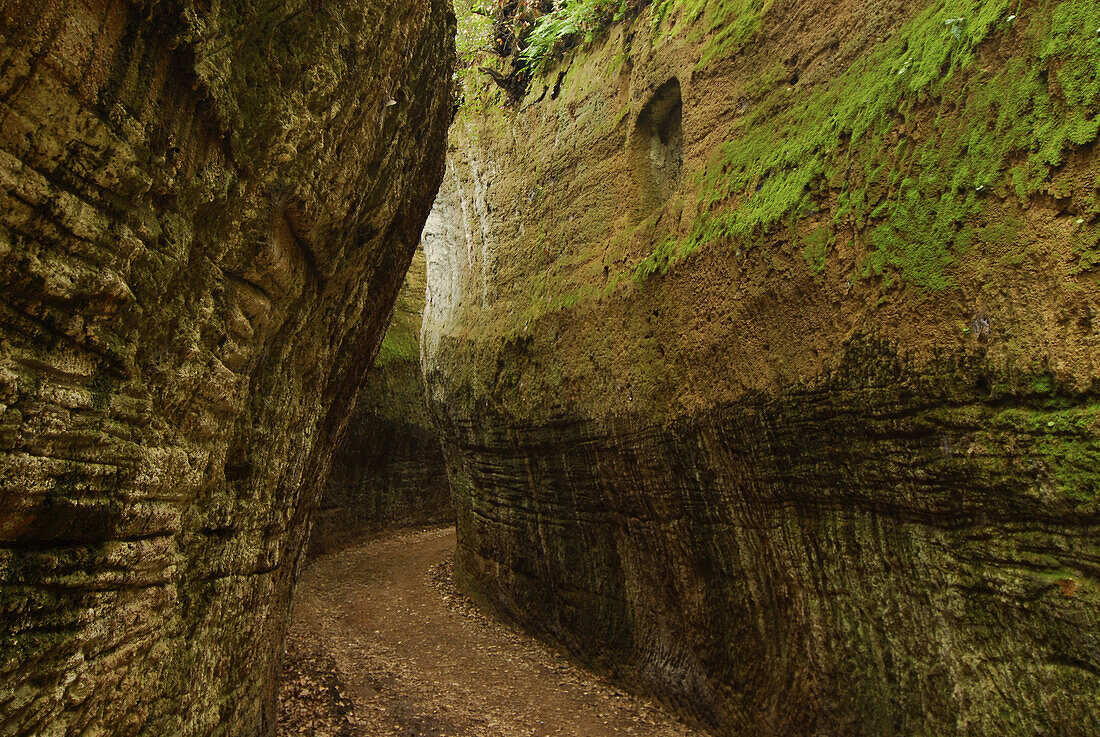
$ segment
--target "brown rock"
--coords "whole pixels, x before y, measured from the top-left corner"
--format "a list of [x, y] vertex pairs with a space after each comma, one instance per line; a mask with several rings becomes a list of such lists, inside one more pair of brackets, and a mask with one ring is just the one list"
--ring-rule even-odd
[[158, 1], [73, 3], [9, 0], [0, 7], [0, 460], [0, 735], [254, 735], [273, 731], [273, 697], [291, 590], [313, 507], [355, 392], [370, 365], [441, 174], [442, 142], [450, 113], [453, 19], [443, 0], [304, 3]]
[[440, 418], [456, 501], [458, 578], [478, 601], [489, 601], [581, 657], [659, 695], [723, 736], [1100, 735], [1100, 573], [1096, 535], [1100, 524], [1100, 336], [1092, 324], [1100, 294], [1094, 122], [1065, 133], [1100, 110], [1096, 5], [1063, 3], [1026, 8], [977, 2], [955, 17], [933, 2], [790, 0], [762, 3], [649, 3], [633, 23], [613, 25], [535, 78], [521, 103], [502, 110], [487, 79], [453, 127], [448, 173], [428, 229], [429, 303], [423, 336], [429, 400]]

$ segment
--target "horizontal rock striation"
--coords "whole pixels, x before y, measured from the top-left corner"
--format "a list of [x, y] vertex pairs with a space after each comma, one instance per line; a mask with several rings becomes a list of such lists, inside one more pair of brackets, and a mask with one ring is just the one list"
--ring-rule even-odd
[[407, 274], [396, 307], [373, 370], [358, 397], [339, 448], [334, 455], [322, 498], [314, 518], [309, 550], [322, 554], [362, 540], [365, 535], [389, 529], [454, 522], [448, 475], [438, 433], [428, 412], [420, 366], [419, 335], [425, 300], [426, 265], [423, 250], [418, 250]]
[[504, 113], [472, 90], [452, 132], [447, 174], [425, 236], [430, 289], [423, 344], [429, 398], [442, 430], [458, 515], [458, 573], [469, 591], [617, 677], [654, 693], [722, 735], [1091, 735], [1100, 731], [1100, 511], [1097, 298], [1098, 196], [1094, 144], [1100, 97], [1086, 70], [1099, 59], [1097, 8], [1050, 2], [1019, 11], [1000, 3], [789, 2], [725, 4], [695, 15], [690, 3], [659, 3], [534, 79], [524, 101]]
[[453, 15], [444, 1], [294, 3], [251, 0], [73, 3], [11, 0], [0, 4], [0, 735], [252, 735], [273, 733], [273, 694], [293, 583], [312, 512], [350, 405], [373, 358], [442, 173], [443, 140], [451, 109]]
[[[462, 537], [459, 560], [468, 590], [622, 679], [650, 690], [719, 733], [884, 735], [1028, 733], [1037, 725], [1078, 736], [1095, 730], [1096, 622], [1096, 515], [1056, 496], [1040, 447], [1053, 441], [1076, 452], [1094, 453], [1093, 429], [1046, 430], [1045, 417], [1091, 425], [1093, 408], [1051, 406], [1050, 397], [1022, 392], [983, 401], [956, 390], [982, 374], [953, 369], [914, 375], [879, 345], [851, 349], [840, 372], [818, 385], [799, 388], [779, 397], [759, 396], [654, 428], [629, 417], [538, 426], [481, 417], [446, 428]], [[1022, 416], [1035, 427], [1018, 430]]]

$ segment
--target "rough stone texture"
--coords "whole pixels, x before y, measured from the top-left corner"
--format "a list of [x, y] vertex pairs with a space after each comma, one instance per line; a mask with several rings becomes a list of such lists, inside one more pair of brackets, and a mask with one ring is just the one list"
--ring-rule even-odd
[[[1100, 6], [1041, 2], [1016, 11], [1002, 3], [788, 2], [709, 4], [732, 14], [718, 26], [684, 13], [670, 38], [649, 12], [536, 79], [522, 103], [504, 112], [472, 93], [452, 132], [448, 171], [426, 235], [430, 293], [423, 340], [429, 400], [440, 421], [454, 489], [459, 533], [458, 570], [468, 590], [624, 680], [652, 690], [722, 735], [1092, 735], [1100, 733], [1099, 363], [1095, 125], [1059, 139], [1051, 130], [1100, 113], [1094, 84], [1085, 95], [1071, 85], [1096, 63]], [[889, 234], [879, 228], [893, 214], [931, 202], [933, 218]], [[805, 116], [826, 126], [848, 114], [851, 121], [823, 146]], [[735, 223], [756, 216], [759, 227], [710, 232], [699, 223]], [[1002, 83], [1035, 97], [982, 96]], [[988, 141], [1009, 151], [1002, 165], [982, 146]], [[790, 182], [806, 161], [817, 167], [804, 181]], [[956, 197], [968, 208], [940, 222]], [[901, 103], [883, 111], [878, 104], [896, 91]], [[742, 171], [737, 156], [757, 152]]]
[[326, 553], [360, 540], [366, 535], [387, 529], [453, 522], [453, 509], [447, 471], [439, 437], [428, 412], [420, 365], [419, 336], [425, 302], [426, 261], [422, 250], [417, 250], [398, 298], [397, 306], [372, 372], [360, 393], [339, 448], [334, 455], [319, 508], [315, 514], [309, 550], [314, 553]]
[[273, 697], [293, 580], [331, 451], [374, 355], [442, 172], [442, 145], [451, 110], [453, 17], [445, 0], [297, 3], [278, 0], [71, 2], [9, 0], [0, 4], [0, 735], [253, 735], [273, 732]]

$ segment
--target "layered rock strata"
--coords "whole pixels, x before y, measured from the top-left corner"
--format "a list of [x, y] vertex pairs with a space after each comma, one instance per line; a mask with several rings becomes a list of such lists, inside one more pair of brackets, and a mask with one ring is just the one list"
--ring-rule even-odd
[[425, 374], [453, 481], [459, 532], [458, 573], [470, 591], [622, 679], [654, 692], [721, 735], [1090, 735], [1100, 732], [1099, 365], [1096, 320], [1100, 247], [1097, 136], [1100, 6], [1064, 2], [1035, 4], [790, 0], [771, 3], [659, 3], [553, 66], [514, 108], [501, 109], [474, 90], [452, 132], [448, 171], [426, 235], [430, 292], [424, 332]]
[[352, 401], [373, 358], [442, 173], [443, 139], [452, 111], [453, 17], [445, 0], [302, 3], [251, 0], [76, 3], [10, 0], [0, 5], [0, 735], [252, 735], [273, 733], [273, 696], [292, 586], [312, 511]]
[[427, 408], [420, 365], [419, 336], [425, 300], [426, 264], [423, 251], [416, 251], [372, 373], [360, 393], [339, 448], [334, 455], [319, 508], [315, 514], [309, 549], [315, 553], [331, 552], [375, 532], [403, 527], [453, 522], [453, 512], [449, 482], [439, 437]]

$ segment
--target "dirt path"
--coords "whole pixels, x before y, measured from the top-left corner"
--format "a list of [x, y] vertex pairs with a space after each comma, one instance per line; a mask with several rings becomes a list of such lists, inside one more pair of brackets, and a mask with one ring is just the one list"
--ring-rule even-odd
[[654, 705], [630, 695], [565, 660], [540, 643], [476, 612], [452, 589], [449, 561], [455, 545], [454, 528], [399, 534], [319, 559], [305, 573], [299, 587], [290, 636], [280, 707], [280, 731], [283, 737], [365, 736], [438, 737], [514, 737], [631, 735], [635, 737], [697, 737], [695, 733]]

